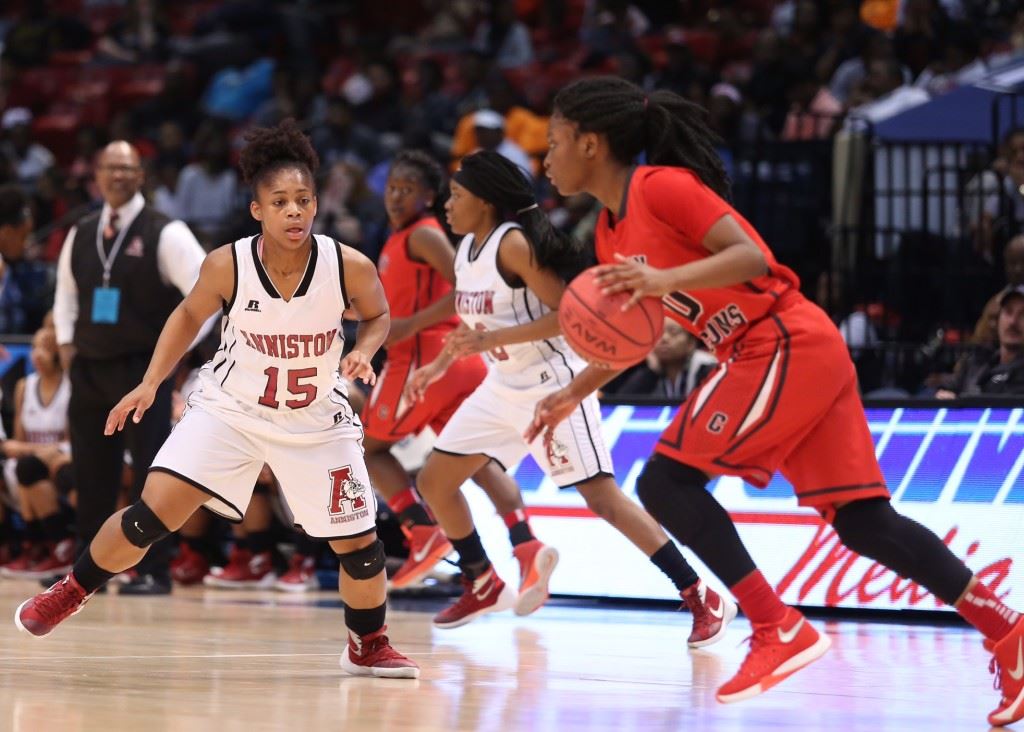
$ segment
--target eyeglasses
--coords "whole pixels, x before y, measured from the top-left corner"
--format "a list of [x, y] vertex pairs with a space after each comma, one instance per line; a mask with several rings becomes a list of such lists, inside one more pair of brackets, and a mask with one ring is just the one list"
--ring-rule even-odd
[[135, 173], [141, 170], [141, 166], [121, 165], [100, 165], [97, 169], [102, 172], [111, 173], [121, 173], [130, 174]]

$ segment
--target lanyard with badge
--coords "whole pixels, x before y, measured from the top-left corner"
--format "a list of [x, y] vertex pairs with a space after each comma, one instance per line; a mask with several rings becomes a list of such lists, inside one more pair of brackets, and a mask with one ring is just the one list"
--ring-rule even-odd
[[102, 286], [95, 289], [93, 293], [92, 312], [92, 323], [117, 324], [119, 316], [120, 289], [116, 287], [110, 287], [110, 277], [113, 264], [126, 236], [129, 225], [123, 225], [120, 230], [110, 250], [109, 254], [104, 251], [103, 242], [103, 227], [97, 227], [96, 240], [96, 246], [103, 268], [103, 277]]

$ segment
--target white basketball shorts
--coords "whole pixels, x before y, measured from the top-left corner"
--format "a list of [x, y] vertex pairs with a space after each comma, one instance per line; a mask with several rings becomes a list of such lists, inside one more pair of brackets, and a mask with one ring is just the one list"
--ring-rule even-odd
[[207, 508], [235, 522], [241, 521], [262, 466], [268, 463], [278, 480], [282, 495], [294, 517], [295, 526], [311, 537], [330, 540], [352, 538], [375, 530], [376, 502], [365, 466], [361, 441], [345, 433], [329, 439], [314, 433], [306, 441], [276, 430], [273, 423], [240, 425], [236, 417], [230, 422], [214, 410], [192, 403], [155, 457], [150, 471], [169, 473], [208, 494]]
[[503, 384], [492, 373], [459, 407], [438, 436], [434, 450], [459, 455], [483, 454], [495, 460], [506, 470], [517, 463], [529, 453], [557, 486], [566, 487], [578, 484], [602, 474], [614, 475], [612, 461], [602, 436], [599, 406], [596, 396], [590, 396], [565, 420], [558, 425], [551, 444], [546, 446], [542, 435], [528, 446], [522, 436], [532, 421], [536, 404], [559, 387], [542, 385], [527, 389], [510, 387]]

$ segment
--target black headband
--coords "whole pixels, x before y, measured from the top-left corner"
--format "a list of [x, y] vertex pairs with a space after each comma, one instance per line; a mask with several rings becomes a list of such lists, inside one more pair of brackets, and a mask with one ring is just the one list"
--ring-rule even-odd
[[471, 164], [462, 167], [453, 174], [452, 179], [474, 195], [499, 208], [508, 208], [518, 213], [523, 210], [527, 210], [537, 203], [532, 195], [528, 196], [517, 193], [510, 197], [508, 190], [498, 182], [494, 176], [490, 176], [478, 167]]

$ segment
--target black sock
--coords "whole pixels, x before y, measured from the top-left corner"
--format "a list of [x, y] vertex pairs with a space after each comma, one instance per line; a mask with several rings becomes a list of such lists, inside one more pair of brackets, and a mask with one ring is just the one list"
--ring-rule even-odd
[[345, 604], [344, 609], [345, 625], [358, 636], [365, 636], [380, 630], [384, 626], [386, 614], [386, 602], [377, 607], [368, 609], [357, 609]]
[[508, 528], [510, 541], [513, 547], [532, 540], [535, 538], [527, 521], [519, 521]]
[[248, 547], [254, 555], [272, 551], [274, 545], [272, 532], [264, 530], [265, 531], [252, 532], [248, 534], [247, 539]]
[[695, 571], [687, 562], [675, 544], [670, 539], [650, 557], [650, 561], [670, 579], [678, 590], [682, 591], [699, 581], [699, 577]]
[[50, 516], [39, 520], [40, 525], [43, 538], [47, 541], [56, 543], [65, 538], [68, 534], [66, 524], [59, 513], [55, 513]]
[[96, 564], [91, 556], [90, 548], [86, 548], [73, 567], [72, 573], [75, 579], [83, 588], [87, 594], [93, 593], [107, 582], [116, 574], [103, 569]]
[[34, 519], [26, 521], [25, 540], [34, 545], [40, 543], [44, 540], [44, 536], [42, 522], [37, 519]]
[[489, 568], [490, 564], [478, 534], [475, 529], [467, 536], [461, 539], [451, 539], [453, 547], [459, 555], [459, 567], [468, 579], [472, 580], [484, 573]]
[[727, 512], [705, 487], [708, 478], [694, 468], [681, 464], [655, 453], [637, 482], [637, 494], [646, 510], [681, 544], [686, 546], [727, 586], [731, 587], [755, 570], [755, 566]]
[[294, 544], [296, 553], [307, 557], [317, 557], [319, 553], [321, 544], [313, 540], [303, 533], [296, 532]]
[[419, 502], [414, 502], [410, 506], [399, 513], [398, 517], [401, 524], [407, 527], [411, 525], [434, 525], [436, 522], [431, 518], [423, 504]]

